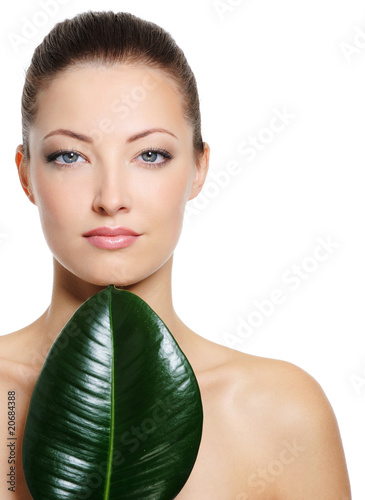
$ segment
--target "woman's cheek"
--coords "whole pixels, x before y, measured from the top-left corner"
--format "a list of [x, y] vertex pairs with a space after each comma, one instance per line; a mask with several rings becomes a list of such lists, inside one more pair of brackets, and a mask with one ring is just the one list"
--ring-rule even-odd
[[80, 198], [71, 192], [59, 183], [55, 185], [49, 183], [46, 189], [39, 190], [38, 201], [38, 207], [43, 230], [51, 236], [60, 231], [69, 231], [75, 223], [80, 213]]

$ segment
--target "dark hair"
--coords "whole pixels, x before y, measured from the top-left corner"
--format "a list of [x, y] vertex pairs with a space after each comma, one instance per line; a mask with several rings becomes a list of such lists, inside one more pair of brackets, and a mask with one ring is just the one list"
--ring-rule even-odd
[[35, 121], [38, 107], [37, 96], [40, 90], [45, 89], [60, 72], [80, 63], [95, 62], [107, 65], [120, 62], [131, 63], [141, 63], [163, 71], [174, 80], [181, 92], [185, 117], [193, 128], [193, 145], [196, 158], [203, 152], [199, 99], [195, 77], [182, 50], [178, 46], [170, 34], [158, 25], [141, 19], [129, 13], [121, 12], [97, 12], [89, 11], [58, 23], [54, 27], [35, 50], [26, 75], [22, 98], [22, 127], [24, 156], [27, 161], [30, 157], [28, 136], [30, 127]]

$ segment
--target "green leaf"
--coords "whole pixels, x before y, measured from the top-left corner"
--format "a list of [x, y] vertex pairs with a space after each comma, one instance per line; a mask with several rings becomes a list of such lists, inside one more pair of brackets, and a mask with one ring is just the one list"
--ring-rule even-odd
[[184, 485], [194, 465], [200, 444], [203, 418], [200, 391], [192, 368], [164, 323], [144, 301], [135, 294], [110, 286], [90, 298], [77, 310], [56, 339], [46, 359], [32, 394], [23, 440], [23, 467], [27, 483], [34, 500], [76, 500], [80, 499], [101, 500], [170, 500], [175, 498]]

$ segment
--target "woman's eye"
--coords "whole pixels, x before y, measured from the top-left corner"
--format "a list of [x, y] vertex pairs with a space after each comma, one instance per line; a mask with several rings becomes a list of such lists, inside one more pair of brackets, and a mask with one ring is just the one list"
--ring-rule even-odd
[[157, 158], [163, 156], [153, 151], [149, 151], [144, 153], [141, 156], [144, 161], [149, 162], [155, 162]]
[[62, 161], [58, 159], [61, 158], [63, 162], [68, 163], [75, 163], [80, 157], [81, 156], [74, 152], [69, 152], [64, 154], [63, 154], [56, 158], [56, 160], [60, 161]]
[[164, 150], [147, 149], [138, 155], [137, 159], [141, 159], [142, 162], [150, 164], [154, 166], [159, 166], [164, 164], [173, 158], [171, 154]]
[[46, 157], [47, 162], [54, 162], [55, 164], [63, 166], [86, 161], [80, 154], [74, 151], [57, 151]]

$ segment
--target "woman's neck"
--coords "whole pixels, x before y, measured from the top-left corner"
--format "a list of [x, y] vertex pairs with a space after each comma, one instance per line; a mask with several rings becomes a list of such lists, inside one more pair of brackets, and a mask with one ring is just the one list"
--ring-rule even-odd
[[[89, 298], [107, 286], [100, 286], [85, 282], [66, 270], [58, 261], [54, 259], [54, 275], [51, 302], [44, 314], [39, 319], [40, 323], [39, 340], [43, 343], [51, 345], [63, 327], [79, 307]], [[171, 288], [172, 256], [159, 270], [141, 282], [125, 287], [128, 290], [136, 294], [149, 304], [152, 309], [159, 315], [174, 335], [177, 341], [181, 340], [187, 328], [178, 317], [173, 306]]]

